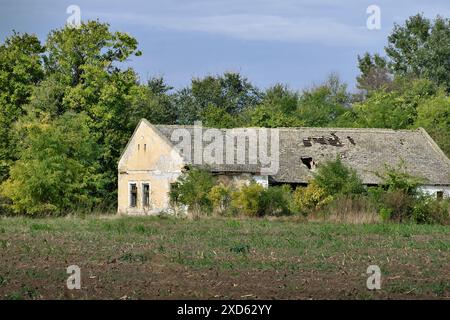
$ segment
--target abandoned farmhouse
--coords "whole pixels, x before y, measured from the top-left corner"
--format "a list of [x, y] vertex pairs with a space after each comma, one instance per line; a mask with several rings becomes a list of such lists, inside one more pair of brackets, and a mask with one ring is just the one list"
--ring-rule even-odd
[[[137, 126], [120, 158], [118, 166], [118, 213], [140, 215], [170, 211], [169, 194], [171, 185], [180, 176], [187, 166], [200, 166], [209, 170], [225, 183], [242, 184], [253, 180], [265, 186], [281, 184], [306, 185], [313, 176], [316, 166], [339, 156], [344, 164], [356, 170], [365, 185], [372, 186], [381, 182], [376, 173], [381, 172], [388, 166], [395, 167], [402, 162], [408, 173], [423, 180], [422, 190], [437, 197], [450, 197], [450, 161], [424, 129], [408, 130], [323, 128], [284, 128], [272, 129], [256, 128], [234, 129], [211, 129], [193, 126], [161, 125], [153, 125], [143, 118]], [[265, 154], [260, 152], [264, 146], [267, 150]], [[266, 134], [263, 130], [270, 130], [270, 135]]]

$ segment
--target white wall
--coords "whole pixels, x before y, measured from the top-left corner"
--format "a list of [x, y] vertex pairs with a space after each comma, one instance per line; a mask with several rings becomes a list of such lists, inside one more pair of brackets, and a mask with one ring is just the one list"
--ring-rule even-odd
[[436, 192], [439, 191], [443, 191], [444, 193], [444, 197], [450, 197], [450, 186], [439, 186], [427, 185], [423, 185], [419, 187], [419, 190], [432, 196], [436, 197]]
[[252, 177], [255, 182], [263, 186], [263, 187], [268, 188], [269, 184], [268, 180], [268, 176], [253, 175]]

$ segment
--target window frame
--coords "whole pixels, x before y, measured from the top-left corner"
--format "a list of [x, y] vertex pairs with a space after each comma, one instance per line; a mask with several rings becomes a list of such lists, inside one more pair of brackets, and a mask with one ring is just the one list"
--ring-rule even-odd
[[[151, 205], [151, 183], [148, 181], [143, 181], [141, 182], [142, 194], [142, 207], [145, 208], [149, 208]], [[145, 196], [144, 192], [145, 190], [144, 185], [148, 185], [148, 204], [145, 204]]]
[[[138, 183], [137, 181], [129, 181], [128, 184], [128, 207], [131, 208], [137, 208], [138, 206], [138, 196], [139, 192]], [[133, 207], [132, 202], [132, 185], [135, 185], [136, 187], [136, 199], [135, 204]]]

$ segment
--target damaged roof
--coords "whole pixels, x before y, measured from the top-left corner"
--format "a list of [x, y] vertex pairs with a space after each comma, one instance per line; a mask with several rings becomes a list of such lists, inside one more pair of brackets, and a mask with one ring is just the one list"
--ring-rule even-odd
[[[280, 183], [306, 183], [313, 178], [314, 166], [309, 165], [310, 159], [318, 166], [326, 161], [335, 159], [338, 155], [344, 164], [351, 168], [355, 169], [365, 184], [380, 184], [380, 178], [375, 174], [384, 170], [386, 165], [393, 167], [398, 167], [399, 163], [404, 162], [407, 172], [424, 180], [424, 184], [435, 185], [450, 185], [450, 161], [424, 129], [408, 130], [375, 129], [369, 128], [318, 128], [298, 127], [296, 128], [278, 128], [279, 136], [279, 168], [278, 172], [270, 176], [271, 180]], [[210, 164], [206, 166], [213, 172], [248, 172], [258, 174], [261, 168], [260, 164], [248, 164], [247, 160], [245, 164]], [[171, 140], [174, 129], [186, 129], [194, 140], [193, 126], [163, 125], [153, 125], [159, 132], [175, 145], [179, 142]], [[232, 129], [220, 129], [224, 135], [230, 134]], [[209, 128], [203, 127], [203, 132]], [[248, 142], [245, 146], [248, 150]], [[259, 130], [261, 128], [250, 128]], [[207, 146], [207, 142], [202, 142]]]

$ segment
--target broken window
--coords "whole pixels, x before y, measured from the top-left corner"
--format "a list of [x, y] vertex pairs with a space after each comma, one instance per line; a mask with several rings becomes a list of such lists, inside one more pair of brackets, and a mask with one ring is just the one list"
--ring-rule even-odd
[[131, 183], [130, 186], [130, 207], [136, 207], [137, 205], [137, 187], [136, 183]]
[[303, 164], [307, 166], [311, 171], [312, 168], [314, 163], [312, 157], [301, 157], [301, 160]]
[[150, 185], [147, 183], [145, 183], [141, 186], [143, 186], [143, 197], [142, 195], [143, 205], [144, 207], [148, 207], [150, 204]]
[[436, 194], [437, 199], [439, 200], [443, 199], [444, 192], [442, 191], [437, 191]]

